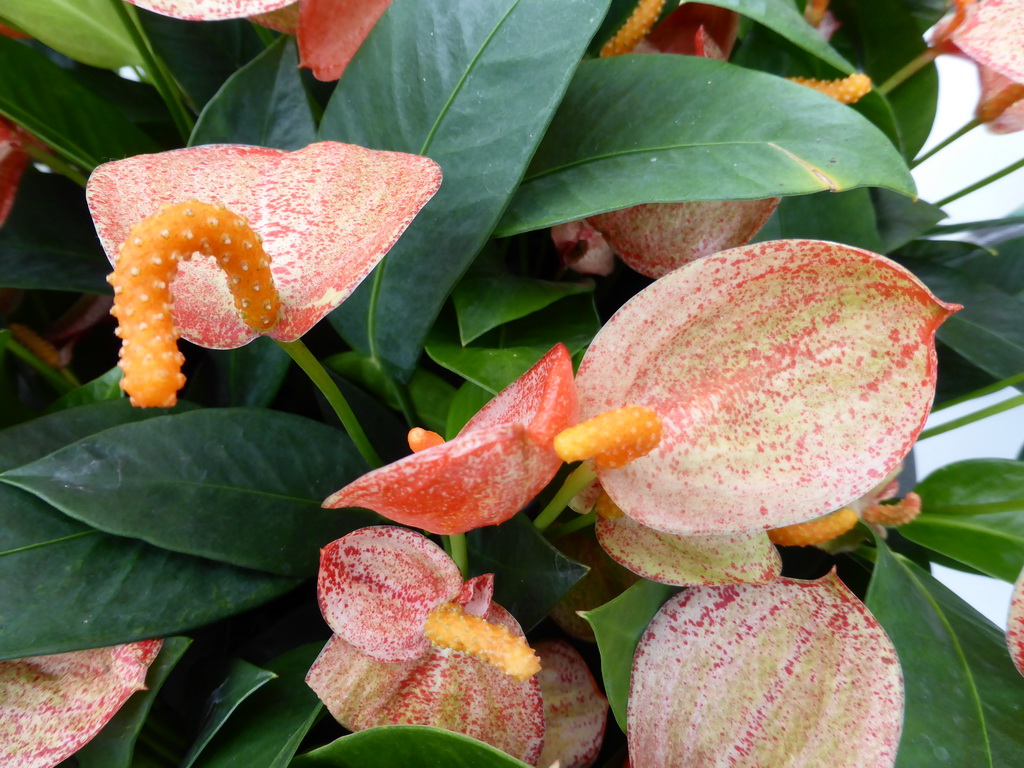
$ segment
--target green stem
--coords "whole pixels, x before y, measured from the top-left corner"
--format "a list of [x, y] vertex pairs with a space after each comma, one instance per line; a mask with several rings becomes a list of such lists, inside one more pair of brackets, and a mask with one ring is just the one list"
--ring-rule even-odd
[[465, 534], [455, 534], [444, 537], [444, 546], [445, 550], [458, 567], [464, 579], [468, 578], [468, 559], [467, 544]]
[[909, 168], [913, 169], [930, 158], [934, 155], [960, 138], [981, 125], [977, 118], [972, 120], [925, 153], [917, 158], [909, 164]]
[[364, 459], [371, 468], [379, 468], [383, 463], [368, 439], [353, 411], [334, 381], [320, 362], [299, 339], [291, 342], [276, 341], [278, 345], [295, 361], [322, 393], [336, 414], [358, 450]]
[[1024, 167], [1024, 157], [1014, 163], [967, 187], [935, 203], [936, 206], [941, 207], [961, 198]]
[[895, 73], [886, 81], [875, 89], [883, 95], [887, 95], [901, 85], [926, 66], [932, 63], [943, 51], [938, 47], [930, 47], [917, 56]]
[[1019, 216], [1011, 216], [998, 219], [983, 220], [946, 225], [937, 226], [924, 233], [928, 236], [980, 230], [996, 227], [1012, 226], [1024, 224], [1024, 215]]
[[597, 518], [596, 512], [592, 510], [591, 512], [579, 516], [555, 528], [548, 530], [545, 534], [549, 541], [553, 541], [561, 537], [594, 525]]
[[169, 72], [152, 48], [143, 28], [133, 7], [122, 0], [110, 0], [143, 60], [143, 67], [149, 80], [157, 90], [167, 107], [174, 123], [183, 140], [187, 142], [195, 123], [184, 105], [180, 91]]
[[53, 153], [49, 152], [34, 142], [30, 141], [24, 143], [23, 147], [26, 153], [34, 160], [48, 167], [54, 172], [71, 180], [84, 188], [87, 183], [87, 177], [78, 170]]
[[61, 395], [66, 394], [75, 389], [75, 385], [58, 371], [51, 367], [40, 359], [25, 347], [10, 337], [5, 345], [8, 350], [35, 370]]
[[1005, 388], [1013, 386], [1024, 381], [1024, 372], [991, 384], [945, 402], [938, 406], [932, 409], [932, 413], [937, 413], [950, 407], [982, 397], [999, 391]]
[[537, 530], [543, 532], [555, 521], [573, 498], [598, 477], [591, 462], [587, 461], [582, 463], [567, 476], [562, 486], [549, 503], [541, 512], [534, 521], [534, 525]]
[[1024, 394], [1022, 394], [965, 416], [926, 430], [921, 433], [918, 440], [923, 440], [941, 434], [1012, 409], [1024, 404]]

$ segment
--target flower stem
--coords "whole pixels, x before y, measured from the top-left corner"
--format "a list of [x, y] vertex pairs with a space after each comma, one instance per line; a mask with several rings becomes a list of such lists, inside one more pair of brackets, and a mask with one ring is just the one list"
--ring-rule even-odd
[[277, 341], [278, 345], [295, 361], [322, 393], [336, 414], [358, 450], [364, 459], [371, 468], [379, 468], [383, 463], [368, 439], [357, 418], [336, 384], [327, 371], [301, 340], [288, 342]]
[[885, 96], [897, 88], [926, 66], [932, 63], [943, 51], [940, 47], [934, 46], [927, 49], [914, 58], [882, 84], [875, 89]]
[[999, 391], [1005, 388], [1024, 382], [1024, 372], [986, 386], [945, 402], [938, 406], [932, 409], [932, 413], [937, 413], [950, 407], [982, 397]]
[[194, 126], [194, 122], [184, 105], [180, 91], [166, 67], [156, 55], [135, 12], [135, 8], [120, 0], [110, 0], [112, 5], [130, 36], [143, 61], [143, 67], [148, 79], [157, 90], [167, 107], [173, 121], [182, 139], [187, 141]]
[[6, 344], [6, 349], [34, 369], [61, 395], [66, 394], [76, 388], [76, 384], [70, 379], [43, 361], [21, 344], [9, 337]]
[[52, 171], [69, 179], [84, 188], [87, 183], [87, 178], [78, 170], [53, 153], [49, 152], [34, 142], [30, 141], [24, 144], [25, 151], [33, 160], [49, 167]]
[[1024, 405], [1024, 394], [1022, 394], [967, 415], [938, 426], [923, 431], [919, 437], [919, 440], [927, 439], [1006, 411]]
[[549, 541], [553, 541], [561, 537], [582, 529], [592, 526], [596, 523], [597, 517], [597, 513], [593, 510], [583, 515], [581, 515], [553, 529], [548, 530], [545, 534]]
[[468, 578], [468, 561], [467, 544], [465, 534], [454, 534], [443, 537], [444, 549], [457, 565], [464, 579]]
[[936, 145], [928, 151], [911, 162], [908, 167], [912, 169], [924, 162], [960, 138], [981, 125], [977, 119], [973, 119], [958, 130]]
[[581, 464], [568, 475], [559, 490], [534, 521], [534, 525], [537, 530], [543, 532], [554, 522], [574, 497], [596, 479], [597, 475], [591, 462], [586, 461]]
[[967, 187], [935, 203], [936, 206], [941, 207], [961, 198], [990, 184], [1024, 167], [1024, 157], [1014, 163]]

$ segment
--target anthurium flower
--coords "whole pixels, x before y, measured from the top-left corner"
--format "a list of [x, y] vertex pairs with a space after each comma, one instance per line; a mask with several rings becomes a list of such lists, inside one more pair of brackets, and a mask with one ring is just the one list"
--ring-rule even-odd
[[889, 768], [894, 764], [902, 723], [904, 695], [899, 663], [894, 648], [881, 626], [833, 572], [817, 581], [806, 582], [783, 578], [764, 586], [744, 585], [690, 588], [667, 601], [641, 637], [633, 664], [627, 719], [631, 765], [649, 768], [735, 764], [797, 768]]
[[19, 659], [0, 662], [0, 762], [6, 768], [49, 768], [65, 760], [91, 740], [118, 711], [133, 692], [144, 689], [147, 670], [158, 654], [163, 641], [150, 640], [111, 647]]
[[558, 344], [528, 371], [502, 391], [466, 424], [453, 440], [439, 443], [363, 476], [326, 499], [324, 508], [361, 507], [371, 509], [391, 520], [438, 534], [459, 534], [482, 526], [499, 524], [511, 518], [551, 481], [562, 462], [552, 449], [552, 439], [577, 419], [577, 398], [570, 355], [564, 345]]
[[541, 690], [535, 672], [540, 668], [515, 619], [491, 600], [494, 576], [480, 576], [463, 583], [458, 567], [440, 548], [418, 533], [406, 529], [385, 526], [361, 529], [323, 548], [317, 593], [323, 616], [335, 633], [309, 672], [307, 682], [339, 722], [351, 731], [392, 724], [432, 725], [480, 739], [528, 763], [535, 764], [542, 750], [545, 726]]
[[1023, 569], [1015, 584], [1012, 595], [1007, 626], [1007, 639], [1012, 660], [1019, 671], [1024, 675], [1024, 571]]
[[30, 158], [24, 147], [24, 140], [14, 125], [0, 116], [0, 227], [2, 227], [13, 205], [22, 174], [28, 165]]
[[600, 751], [607, 719], [608, 704], [582, 657], [567, 642], [553, 640], [539, 643], [536, 649], [541, 658], [542, 667], [538, 677], [543, 698], [546, 727], [543, 752], [537, 762], [539, 766], [549, 766], [558, 761], [560, 768], [587, 768], [595, 762]]
[[[235, 145], [206, 146], [135, 157], [99, 166], [90, 177], [86, 193], [97, 231], [109, 259], [114, 263], [115, 308], [124, 332], [143, 334], [126, 346], [129, 355], [160, 343], [153, 355], [173, 366], [161, 379], [176, 380], [174, 343], [177, 333], [204, 347], [222, 349], [238, 347], [265, 333], [284, 342], [298, 339], [353, 291], [385, 254], [440, 185], [440, 168], [427, 158], [322, 141], [295, 152]], [[173, 404], [174, 387], [166, 401], [147, 402], [152, 405]], [[217, 258], [191, 258], [194, 252]]]
[[161, 14], [192, 21], [207, 21], [247, 17], [274, 29], [297, 36], [300, 56], [300, 66], [310, 68], [318, 79], [325, 81], [337, 80], [373, 27], [390, 4], [391, 0], [250, 0], [127, 0], [138, 6]]
[[740, 535], [810, 519], [851, 503], [886, 478], [908, 452], [923, 425], [933, 397], [936, 371], [934, 331], [958, 306], [940, 303], [914, 275], [884, 257], [856, 248], [822, 241], [790, 240], [744, 246], [696, 261], [658, 280], [621, 308], [598, 333], [583, 360], [577, 376], [581, 415], [586, 420], [627, 404], [652, 409], [662, 420], [662, 440], [652, 452], [619, 468], [597, 468], [598, 479], [611, 500], [632, 520], [658, 531], [686, 536]]
[[[688, 262], [708, 254], [748, 242], [762, 227], [778, 205], [778, 197], [760, 200], [712, 201], [643, 204], [592, 216], [581, 222], [569, 222], [552, 228], [552, 237], [564, 265], [579, 272], [590, 274], [608, 274], [611, 270], [613, 252], [634, 270], [649, 277], [657, 278]], [[641, 2], [634, 16], [622, 31], [605, 46], [601, 56], [616, 55], [632, 52], [694, 55], [726, 60], [736, 39], [739, 17], [735, 12], [699, 3], [684, 3], [643, 38], [661, 9], [660, 5]]]

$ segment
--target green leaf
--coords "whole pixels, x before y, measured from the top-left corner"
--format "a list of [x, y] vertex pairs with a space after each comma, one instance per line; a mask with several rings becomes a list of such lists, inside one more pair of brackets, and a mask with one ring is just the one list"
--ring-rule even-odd
[[453, 291], [452, 297], [458, 318], [460, 341], [465, 345], [494, 328], [534, 313], [567, 296], [591, 292], [594, 286], [593, 281], [571, 282], [554, 282], [513, 275], [504, 266], [499, 256], [485, 251]]
[[105, 646], [179, 633], [252, 608], [292, 590], [297, 581], [161, 550], [139, 541], [99, 533], [63, 515], [40, 500], [16, 488], [0, 485], [0, 615], [4, 624], [0, 637], [0, 660]]
[[827, 192], [783, 198], [776, 212], [756, 236], [755, 241], [795, 238], [829, 240], [859, 247], [876, 252], [881, 251], [882, 246], [875, 220], [875, 214], [868, 189], [858, 189], [836, 194]]
[[299, 75], [297, 50], [294, 38], [283, 35], [262, 53], [231, 76], [207, 104], [198, 119], [189, 141], [189, 146], [224, 143], [236, 143], [268, 147], [292, 151], [305, 147], [316, 140], [316, 127], [308, 98]]
[[320, 509], [322, 500], [366, 469], [346, 436], [324, 425], [291, 414], [251, 409], [221, 409], [154, 418], [105, 430], [39, 460], [5, 472], [0, 480], [31, 492], [71, 516], [108, 533], [139, 538], [163, 548], [284, 575], [311, 575], [317, 571], [319, 548], [376, 517]]
[[600, 607], [581, 614], [591, 626], [596, 637], [601, 657], [601, 669], [609, 705], [621, 730], [626, 733], [626, 709], [628, 701], [632, 663], [636, 648], [647, 626], [667, 599], [678, 592], [678, 588], [646, 580], [640, 580], [615, 599]]
[[941, 209], [926, 202], [887, 190], [875, 188], [870, 190], [874, 205], [881, 242], [880, 253], [889, 253], [913, 240], [928, 231], [938, 222], [947, 217]]
[[211, 740], [233, 715], [238, 707], [255, 692], [276, 677], [274, 673], [239, 659], [235, 659], [231, 662], [226, 679], [213, 691], [207, 705], [206, 714], [198, 735], [189, 751], [182, 760], [179, 768], [191, 768]]
[[962, 304], [964, 308], [946, 320], [938, 330], [937, 338], [975, 365], [999, 380], [1013, 376], [1024, 370], [1024, 325], [1019, 321], [1024, 315], [1024, 302], [982, 282], [978, 282], [970, 275], [931, 260], [917, 259], [901, 259], [902, 263], [927, 284], [930, 289], [944, 301]]
[[0, 329], [0, 403], [3, 403], [3, 407], [0, 411], [0, 428], [16, 424], [28, 417], [29, 409], [18, 399], [8, 364], [9, 357], [7, 350], [7, 346], [13, 335], [6, 329]]
[[1002, 632], [919, 567], [879, 544], [878, 556], [866, 602], [895, 645], [904, 672], [906, 695], [904, 728], [896, 763], [897, 768], [918, 768], [941, 763], [958, 766], [1018, 766], [1024, 758], [1024, 731], [1020, 727], [1020, 712], [1024, 696], [1024, 680], [1013, 667]]
[[445, 429], [443, 433], [448, 440], [453, 439], [476, 413], [493, 398], [494, 393], [471, 382], [465, 382], [457, 391], [450, 405]]
[[499, 526], [490, 526], [471, 531], [467, 535], [470, 577], [493, 572], [495, 576], [494, 599], [520, 622], [527, 633], [548, 615], [567, 592], [581, 580], [590, 569], [586, 566], [571, 559], [551, 545], [535, 527], [526, 515], [519, 514]]
[[296, 648], [265, 666], [277, 676], [240, 704], [234, 714], [220, 729], [194, 762], [195, 768], [232, 768], [239, 765], [248, 768], [286, 768], [309, 729], [320, 715], [323, 708], [317, 696], [305, 683], [305, 675], [322, 648], [322, 642]]
[[154, 151], [158, 149], [154, 142], [110, 104], [79, 84], [72, 76], [34, 49], [0, 35], [0, 72], [17, 73], [16, 77], [0, 77], [0, 114], [24, 127], [46, 145], [86, 171], [107, 160]]
[[[0, 232], [0, 287], [67, 291], [106, 295], [111, 291], [104, 278], [112, 270], [98, 243], [82, 190], [63, 177], [30, 170], [23, 176], [12, 211]], [[53, 226], [53, 210], [60, 210], [61, 226]]]
[[526, 764], [489, 745], [466, 736], [425, 726], [402, 725], [378, 727], [342, 737], [324, 747], [300, 756], [291, 763], [292, 768], [403, 768], [432, 765], [452, 768], [525, 768]]
[[245, 346], [231, 350], [212, 350], [209, 354], [217, 374], [218, 402], [224, 406], [263, 408], [269, 407], [277, 395], [290, 367], [291, 357], [270, 338], [260, 337]]
[[773, 76], [698, 56], [644, 55], [594, 60], [582, 63], [517, 193], [496, 230], [498, 235], [506, 236], [641, 203], [762, 198], [877, 185], [913, 195], [914, 186], [903, 161], [885, 136], [855, 111], [817, 92]]
[[944, 259], [942, 263], [969, 275], [974, 280], [983, 282], [1019, 299], [1024, 300], [1024, 238], [1018, 238], [999, 243], [990, 250], [978, 248]]
[[136, 12], [154, 50], [170, 70], [175, 80], [183, 89], [197, 112], [211, 99], [229, 77], [265, 49], [252, 24], [245, 19], [217, 22], [206, 21], [199, 23], [184, 21], [138, 9]]
[[900, 527], [900, 533], [910, 540], [934, 550], [996, 578], [1012, 583], [1016, 580], [1024, 560], [1024, 462], [996, 459], [980, 459], [959, 462], [944, 467], [931, 474], [915, 490], [923, 498], [922, 514], [911, 523]]
[[[916, 22], [899, 0], [834, 0], [830, 7], [840, 21], [842, 33], [858, 47], [863, 68], [876, 84], [882, 84], [914, 58], [926, 50], [926, 46]], [[938, 73], [933, 63], [926, 66], [901, 85], [885, 95], [895, 115], [904, 155], [909, 158], [916, 156], [930, 133], [935, 116], [938, 96]]]
[[771, 29], [797, 46], [810, 53], [843, 72], [848, 74], [854, 71], [852, 65], [829, 45], [818, 31], [807, 23], [794, 4], [788, 0], [703, 0], [708, 4], [732, 10]]
[[124, 373], [116, 366], [104, 374], [61, 397], [47, 408], [47, 413], [52, 413], [84, 405], [120, 399], [125, 395], [119, 386]]
[[428, 338], [426, 351], [435, 362], [495, 394], [521, 375], [533, 365], [559, 341], [565, 343], [571, 355], [586, 347], [601, 326], [594, 307], [592, 294], [569, 297], [527, 317], [509, 324], [478, 339], [474, 345], [464, 347], [460, 342], [456, 324], [442, 316]]
[[48, 46], [78, 61], [100, 68], [113, 69], [142, 63], [142, 58], [119, 14], [109, 0], [4, 0], [1, 10], [3, 17]]
[[[448, 294], [483, 245], [513, 193], [583, 53], [609, 4], [609, 0], [423, 0], [392, 4], [350, 65], [327, 107], [320, 129], [321, 138], [426, 155], [440, 163], [445, 177], [442, 187], [367, 281], [330, 318], [359, 351], [381, 359], [386, 374], [407, 380], [420, 355], [426, 333]], [[424, 254], [435, 253], [443, 242], [443, 256], [424, 258]]]
[[105, 727], [84, 747], [74, 754], [79, 768], [131, 768], [135, 765], [133, 759], [136, 741], [155, 699], [167, 677], [193, 641], [182, 636], [165, 638], [159, 654], [147, 672], [144, 690], [132, 695]]

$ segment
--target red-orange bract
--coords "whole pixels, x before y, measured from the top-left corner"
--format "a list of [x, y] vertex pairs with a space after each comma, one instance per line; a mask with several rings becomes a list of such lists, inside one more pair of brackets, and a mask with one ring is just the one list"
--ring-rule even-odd
[[324, 501], [325, 508], [362, 507], [374, 510], [391, 520], [438, 534], [456, 534], [508, 520], [544, 488], [562, 464], [550, 445], [554, 436], [577, 421], [577, 400], [570, 357], [564, 345], [559, 344], [522, 376], [507, 387], [470, 420], [456, 438], [364, 475]]
[[22, 175], [28, 165], [30, 157], [24, 148], [24, 140], [12, 123], [0, 116], [0, 227], [2, 227], [8, 216], [12, 207]]
[[[344, 300], [378, 263], [441, 184], [440, 168], [427, 158], [407, 154], [376, 151], [334, 142], [320, 142], [295, 152], [236, 145], [213, 145], [133, 157], [99, 166], [90, 177], [86, 194], [101, 242], [111, 260], [133, 225], [155, 213], [162, 204], [196, 201], [221, 204], [244, 218], [262, 238], [282, 305], [280, 319], [268, 335], [283, 341], [296, 340]], [[186, 339], [207, 348], [226, 349], [244, 345], [258, 336], [237, 314], [226, 278], [209, 259], [198, 258], [181, 265], [172, 287], [174, 319]]]
[[144, 688], [147, 670], [155, 659], [162, 644], [162, 640], [149, 640], [117, 646], [0, 662], [0, 762], [6, 768], [51, 768], [72, 755], [93, 738], [119, 710], [132, 693]]

